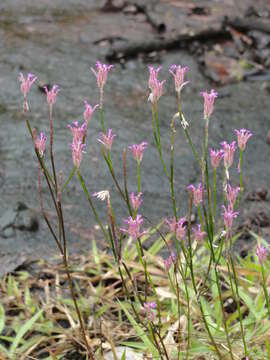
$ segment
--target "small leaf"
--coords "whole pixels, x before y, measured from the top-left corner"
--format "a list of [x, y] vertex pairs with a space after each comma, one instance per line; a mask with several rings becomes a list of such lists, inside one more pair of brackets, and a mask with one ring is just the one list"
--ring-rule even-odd
[[31, 330], [34, 324], [39, 318], [43, 312], [42, 308], [40, 311], [39, 311], [30, 319], [21, 327], [16, 336], [10, 348], [10, 357], [13, 359], [15, 359], [14, 355], [16, 350], [26, 333]]
[[5, 326], [5, 311], [1, 303], [0, 304], [0, 334], [1, 334]]

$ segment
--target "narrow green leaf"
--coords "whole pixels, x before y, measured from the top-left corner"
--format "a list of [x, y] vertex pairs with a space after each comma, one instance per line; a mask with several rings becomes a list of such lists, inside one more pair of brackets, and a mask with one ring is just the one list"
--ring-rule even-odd
[[122, 354], [121, 359], [122, 360], [126, 360], [126, 348]]
[[119, 302], [119, 303], [121, 307], [125, 313], [131, 324], [134, 328], [138, 335], [144, 343], [146, 346], [151, 352], [153, 357], [158, 359], [159, 357], [159, 353], [158, 351], [149, 338], [142, 328], [136, 321], [129, 312], [126, 307], [123, 303]]
[[5, 326], [5, 311], [1, 303], [0, 304], [0, 334], [1, 334]]
[[10, 357], [13, 359], [15, 359], [14, 355], [16, 350], [26, 333], [30, 330], [31, 330], [34, 324], [39, 318], [43, 312], [42, 308], [40, 311], [39, 311], [30, 319], [21, 327], [16, 336], [10, 348]]

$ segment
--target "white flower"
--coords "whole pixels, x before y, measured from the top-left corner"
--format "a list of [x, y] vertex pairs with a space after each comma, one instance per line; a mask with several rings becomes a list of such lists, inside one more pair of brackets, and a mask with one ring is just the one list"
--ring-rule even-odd
[[97, 197], [99, 200], [104, 201], [107, 199], [109, 200], [110, 198], [110, 194], [108, 190], [104, 190], [102, 191], [93, 193], [93, 196]]

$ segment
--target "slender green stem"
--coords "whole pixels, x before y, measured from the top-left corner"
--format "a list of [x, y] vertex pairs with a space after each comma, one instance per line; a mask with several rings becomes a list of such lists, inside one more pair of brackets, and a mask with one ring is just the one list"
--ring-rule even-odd
[[[192, 141], [187, 128], [186, 126], [183, 126], [183, 128], [185, 135], [190, 147], [194, 157], [198, 163], [200, 168], [202, 167], [201, 160], [196, 149], [195, 148]], [[183, 115], [181, 109], [181, 100], [180, 93], [178, 93], [177, 98], [177, 106], [180, 119], [181, 122], [184, 123]]]
[[97, 212], [95, 208], [90, 195], [87, 189], [84, 181], [80, 173], [79, 169], [77, 169], [77, 175], [80, 183], [87, 199], [95, 217], [103, 233], [106, 240], [110, 240], [108, 238], [107, 232], [106, 232], [103, 224], [99, 217]]
[[[229, 262], [232, 268], [233, 275], [236, 292], [236, 294], [235, 295], [234, 291], [231, 283], [231, 287], [233, 292], [234, 298], [235, 303], [236, 301], [238, 313], [240, 324], [241, 334], [244, 348], [245, 356], [247, 357], [248, 355], [244, 329], [243, 323], [243, 319], [240, 306], [240, 299], [238, 287], [238, 281], [236, 272], [233, 259], [231, 254], [232, 248], [232, 242], [230, 237], [230, 254], [228, 264], [229, 267]], [[228, 268], [229, 276], [230, 274], [230, 269]]]
[[[54, 186], [54, 184], [53, 180], [48, 171], [45, 165], [43, 160], [40, 156], [38, 152], [35, 148], [35, 151], [44, 173], [46, 173], [46, 175], [48, 179], [52, 186]], [[35, 146], [33, 133], [29, 120], [26, 118], [25, 118], [27, 127], [31, 136], [34, 146], [34, 148]]]
[[121, 188], [121, 187], [118, 181], [114, 172], [114, 170], [112, 164], [111, 159], [108, 159], [104, 151], [102, 151], [102, 154], [104, 158], [105, 162], [106, 162], [112, 177], [119, 192], [121, 196], [127, 205], [129, 212], [130, 216], [132, 216], [132, 210], [130, 206], [128, 195], [127, 193], [125, 194]]
[[105, 135], [106, 131], [104, 123], [104, 116], [103, 107], [100, 106], [100, 117], [102, 128], [103, 133], [104, 133]]
[[198, 204], [197, 209], [200, 221], [202, 231], [205, 231], [205, 228], [203, 219], [200, 207]]
[[141, 161], [137, 160], [137, 176], [138, 190], [138, 195], [140, 192], [140, 162]]
[[163, 158], [162, 151], [162, 147], [161, 143], [159, 126], [157, 109], [153, 108], [155, 107], [153, 105], [152, 110], [153, 129], [153, 130], [155, 142], [156, 144], [160, 159], [162, 165], [165, 173], [168, 179], [169, 179], [169, 174], [167, 168], [167, 167]]
[[57, 179], [55, 167], [53, 151], [53, 139], [54, 141], [53, 126], [52, 109], [52, 105], [49, 105], [49, 112], [50, 130], [50, 155], [51, 163], [53, 174], [54, 182], [55, 186], [55, 190], [56, 196], [57, 198]]
[[177, 221], [177, 212], [175, 195], [174, 190], [174, 149], [175, 137], [175, 133], [174, 118], [171, 123], [171, 140], [170, 159], [170, 179], [171, 197], [173, 210], [176, 221]]
[[215, 224], [216, 214], [216, 168], [214, 168], [213, 173], [213, 218]]
[[64, 184], [62, 188], [62, 193], [63, 193], [65, 189], [75, 174], [76, 172], [76, 168], [75, 165], [71, 173], [70, 174], [70, 175]]
[[215, 276], [216, 280], [216, 284], [218, 292], [219, 299], [222, 311], [223, 317], [223, 323], [226, 336], [226, 338], [228, 346], [231, 359], [234, 360], [229, 333], [227, 324], [226, 319], [224, 306], [224, 302], [223, 302], [221, 289], [219, 277], [217, 270], [217, 268], [218, 264], [217, 264], [214, 250], [213, 245], [213, 239], [209, 237], [209, 241], [211, 253], [213, 259]]
[[243, 174], [242, 170], [243, 154], [243, 150], [240, 149], [240, 153], [239, 166], [240, 170], [239, 168], [240, 172], [240, 195], [243, 191]]
[[123, 170], [124, 186], [126, 202], [129, 210], [129, 213], [133, 213], [132, 212], [129, 200], [129, 196], [127, 184], [127, 170], [126, 163], [127, 153], [126, 148], [124, 148], [123, 155]]
[[270, 318], [270, 309], [269, 296], [266, 285], [265, 276], [264, 266], [262, 262], [261, 264], [261, 268], [262, 278], [262, 282], [265, 298], [268, 310], [268, 314]]

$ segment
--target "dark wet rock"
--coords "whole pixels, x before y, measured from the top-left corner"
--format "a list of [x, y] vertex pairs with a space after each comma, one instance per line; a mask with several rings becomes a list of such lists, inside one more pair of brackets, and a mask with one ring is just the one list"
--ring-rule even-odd
[[22, 231], [26, 231], [35, 232], [38, 230], [39, 226], [39, 222], [37, 217], [32, 210], [28, 209], [20, 212], [19, 212], [14, 223], [14, 228], [19, 230]]
[[35, 213], [30, 209], [22, 202], [18, 202], [16, 205], [6, 210], [0, 219], [0, 236], [4, 238], [10, 238], [15, 236], [15, 230], [34, 232], [38, 230], [39, 226], [39, 222], [37, 217]]
[[253, 212], [245, 219], [244, 224], [245, 227], [250, 229], [259, 228], [269, 227], [270, 225], [270, 212], [265, 210], [258, 210], [254, 212]]
[[189, 15], [200, 15], [198, 16], [206, 15], [210, 15], [211, 13], [211, 11], [209, 7], [205, 6], [206, 7], [199, 6], [195, 6], [191, 8]]
[[265, 201], [267, 200], [268, 190], [265, 188], [259, 188], [254, 191], [247, 194], [246, 199], [246, 200], [251, 201]]

